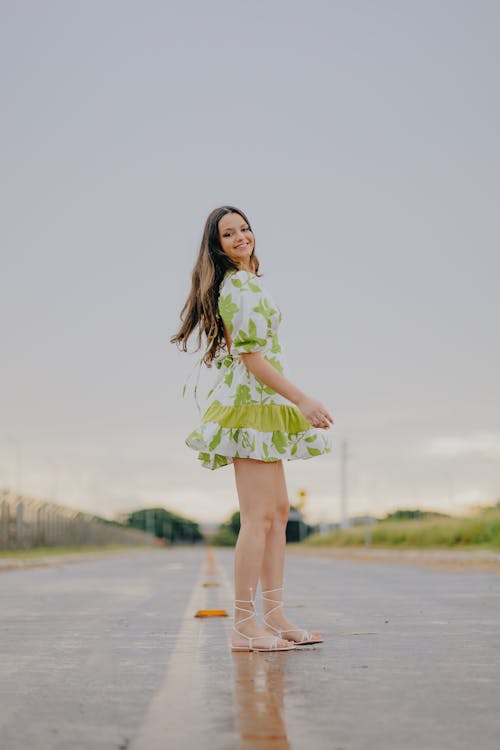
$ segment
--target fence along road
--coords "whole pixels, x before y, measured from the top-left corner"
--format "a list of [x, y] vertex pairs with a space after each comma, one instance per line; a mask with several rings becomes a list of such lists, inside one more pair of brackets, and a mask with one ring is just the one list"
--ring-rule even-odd
[[53, 503], [3, 490], [0, 494], [0, 550], [20, 550], [48, 546], [84, 546], [114, 544], [133, 545], [153, 544], [154, 538], [151, 534], [122, 526], [104, 519]]

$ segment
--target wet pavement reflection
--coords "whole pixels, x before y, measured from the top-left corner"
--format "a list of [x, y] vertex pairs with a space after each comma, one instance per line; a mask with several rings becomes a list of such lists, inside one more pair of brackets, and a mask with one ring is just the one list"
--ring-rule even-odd
[[236, 725], [241, 739], [240, 750], [254, 750], [258, 748], [276, 748], [276, 750], [288, 750], [291, 746], [288, 739], [284, 718], [284, 677], [288, 659], [296, 654], [284, 654], [240, 653], [232, 652]]

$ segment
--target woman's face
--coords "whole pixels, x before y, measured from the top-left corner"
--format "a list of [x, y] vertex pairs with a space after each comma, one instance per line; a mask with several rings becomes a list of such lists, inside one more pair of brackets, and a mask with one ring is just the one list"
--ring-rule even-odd
[[231, 213], [223, 216], [219, 221], [218, 228], [220, 244], [223, 251], [239, 268], [250, 270], [249, 261], [254, 249], [254, 236], [247, 222], [238, 213]]

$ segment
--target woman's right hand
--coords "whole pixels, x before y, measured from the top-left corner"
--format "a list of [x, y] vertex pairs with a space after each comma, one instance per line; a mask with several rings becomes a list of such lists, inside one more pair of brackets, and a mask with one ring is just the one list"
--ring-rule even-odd
[[305, 417], [311, 424], [314, 427], [324, 429], [328, 429], [335, 421], [321, 402], [308, 396], [304, 396], [296, 404]]

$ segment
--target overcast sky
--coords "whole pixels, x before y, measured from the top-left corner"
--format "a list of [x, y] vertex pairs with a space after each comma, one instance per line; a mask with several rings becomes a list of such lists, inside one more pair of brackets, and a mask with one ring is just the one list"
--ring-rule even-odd
[[157, 503], [201, 520], [220, 520], [237, 507], [232, 468], [205, 471], [183, 440], [200, 419], [193, 399], [180, 393], [196, 358], [178, 354], [168, 340], [176, 329], [207, 214], [226, 202], [243, 208], [252, 222], [265, 283], [283, 309], [282, 337], [296, 385], [324, 401], [335, 417], [332, 455], [286, 465], [291, 499], [301, 487], [309, 492], [309, 519], [339, 519], [341, 444], [347, 440], [349, 512], [381, 514], [398, 507], [423, 507], [455, 512], [500, 498], [500, 367], [499, 326], [500, 4], [495, 0], [368, 0], [138, 1], [0, 0], [1, 120], [1, 252], [0, 485], [105, 515]]

